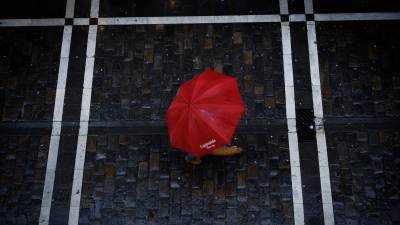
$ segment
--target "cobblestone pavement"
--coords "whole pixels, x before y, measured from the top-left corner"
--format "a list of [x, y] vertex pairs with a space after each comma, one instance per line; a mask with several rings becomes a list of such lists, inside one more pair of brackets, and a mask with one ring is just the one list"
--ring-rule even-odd
[[[324, 104], [324, 112], [326, 116], [391, 117], [400, 115], [400, 70], [397, 64], [400, 60], [400, 34], [399, 30], [400, 26], [399, 22], [340, 22], [336, 23], [318, 23], [318, 37], [320, 54], [321, 81]], [[341, 34], [333, 31], [338, 29], [342, 30]]]
[[376, 130], [358, 130], [343, 132], [328, 129], [327, 130], [327, 140], [330, 164], [332, 187], [336, 224], [399, 224], [400, 220], [399, 215], [399, 181], [400, 156], [399, 152], [400, 144], [400, 134], [398, 131]]
[[287, 133], [273, 135], [243, 135], [235, 137], [235, 141], [246, 149], [246, 153], [236, 156], [227, 158], [205, 157], [201, 166], [194, 166], [184, 162], [184, 154], [176, 150], [171, 150], [168, 146], [168, 138], [164, 136], [135, 136], [122, 134], [118, 135], [103, 135], [89, 136], [83, 184], [80, 224], [293, 224], [292, 200]]
[[0, 138], [0, 160], [1, 166], [0, 171], [1, 175], [0, 182], [0, 224], [37, 224], [39, 217], [40, 207], [44, 183], [44, 179], [50, 139], [49, 135], [39, 136], [34, 135], [12, 136], [1, 135]]
[[[376, 21], [370, 16], [351, 15], [366, 21], [343, 21], [343, 14], [330, 14], [335, 21], [318, 21], [324, 13], [398, 12], [400, 5], [396, 0], [332, 1], [313, 0], [314, 7], [299, 0], [279, 1], [197, 1], [193, 3], [181, 0], [149, 1], [100, 0], [98, 17], [92, 0], [79, 0], [66, 8], [66, 1], [33, 1], [29, 3], [17, 0], [0, 10], [0, 225], [38, 224], [48, 189], [44, 189], [47, 178], [46, 163], [56, 164], [53, 192], [50, 196], [49, 225], [77, 224], [69, 220], [75, 206], [78, 224], [207, 224], [302, 225], [303, 218], [306, 225], [330, 225], [325, 213], [321, 185], [331, 182], [334, 219], [336, 225], [400, 225], [400, 131], [400, 34], [400, 20]], [[169, 147], [164, 115], [180, 84], [209, 68], [237, 77], [240, 91], [246, 105], [246, 112], [232, 141], [246, 150], [240, 155], [223, 158], [205, 156], [201, 165], [194, 166], [184, 161], [184, 153]], [[264, 23], [238, 23], [239, 16], [234, 23], [214, 24], [169, 24], [133, 25], [141, 19], [124, 17], [160, 16], [165, 21], [165, 16], [253, 15], [272, 14]], [[319, 66], [328, 158], [329, 176], [321, 177], [321, 143], [317, 141], [314, 119], [315, 97], [311, 75], [313, 66]], [[62, 93], [62, 121], [53, 121], [56, 93]], [[59, 68], [65, 68], [65, 88], [57, 88]], [[90, 104], [90, 115], [87, 134], [84, 128], [83, 109]], [[16, 24], [28, 27], [2, 27], [9, 22], [4, 19], [23, 18], [28, 20], [12, 20]], [[296, 115], [296, 127], [287, 124], [287, 111]], [[315, 55], [310, 55], [313, 44], [317, 44], [319, 65], [315, 65]], [[317, 37], [317, 43], [309, 42], [314, 23]], [[286, 87], [291, 70], [293, 70], [293, 89]], [[293, 175], [293, 168], [299, 164], [301, 178]], [[291, 96], [289, 90], [294, 90], [295, 101], [286, 105]], [[83, 177], [75, 176], [81, 164], [83, 168]], [[298, 149], [300, 163], [291, 159]], [[288, 29], [291, 39], [282, 34], [282, 27]], [[93, 71], [91, 71], [91, 53], [95, 50]], [[295, 195], [300, 191], [302, 202], [295, 202]], [[81, 180], [83, 184], [74, 191], [72, 186]], [[125, 19], [131, 25], [115, 25]], [[295, 143], [289, 141], [295, 127]], [[93, 84], [87, 85], [93, 73]], [[299, 204], [302, 210], [295, 213]], [[281, 49], [291, 44], [291, 49]]]
[[93, 92], [91, 108], [91, 121], [146, 120], [157, 120], [164, 119], [164, 115], [180, 84], [207, 69], [212, 68], [231, 75], [237, 77], [241, 92], [246, 105], [245, 119], [268, 118], [284, 119], [285, 115], [284, 84], [283, 80], [281, 46], [279, 24], [229, 24], [225, 25], [173, 25], [114, 27], [99, 26], [99, 32], [93, 86]]
[[53, 114], [59, 59], [61, 43], [62, 29], [58, 27], [56, 28], [0, 28], [0, 49], [1, 53], [0, 68], [0, 89], [1, 105], [0, 120], [5, 122], [18, 121], [50, 121]]

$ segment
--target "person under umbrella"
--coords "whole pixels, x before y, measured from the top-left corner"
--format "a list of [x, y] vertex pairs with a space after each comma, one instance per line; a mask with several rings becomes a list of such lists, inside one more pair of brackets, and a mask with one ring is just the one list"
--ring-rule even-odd
[[177, 93], [167, 111], [166, 116], [171, 146], [188, 153], [186, 159], [194, 164], [199, 164], [202, 156], [209, 154], [221, 156], [238, 154], [243, 150], [236, 146], [229, 146], [234, 132], [245, 109], [238, 87], [236, 78], [224, 75], [211, 70], [208, 70], [181, 85], [178, 90]]

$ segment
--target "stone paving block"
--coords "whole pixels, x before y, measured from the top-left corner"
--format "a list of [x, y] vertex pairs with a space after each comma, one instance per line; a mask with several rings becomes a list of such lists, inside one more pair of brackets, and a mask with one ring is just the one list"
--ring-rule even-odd
[[[392, 32], [394, 27], [399, 27], [399, 24], [395, 22], [370, 22], [352, 23], [336, 22], [334, 23], [320, 23], [317, 25], [319, 56], [324, 109], [324, 114], [328, 116], [341, 116], [396, 117], [400, 114], [392, 106], [396, 105], [399, 100], [399, 95], [397, 94], [398, 85], [393, 83], [393, 79], [399, 72], [398, 68], [393, 60], [399, 58], [399, 52], [400, 44], [399, 42], [400, 32]], [[334, 30], [340, 29], [343, 31], [340, 35]], [[385, 35], [390, 32], [392, 35]]]
[[0, 49], [2, 49], [2, 58], [0, 66], [0, 89], [2, 89], [2, 96], [4, 93], [4, 104], [0, 110], [0, 120], [9, 122], [14, 121], [51, 121], [52, 119], [55, 97], [55, 91], [57, 83], [58, 68], [61, 45], [62, 27], [56, 27], [52, 28], [48, 27], [32, 28], [1, 28], [0, 43]]
[[[391, 214], [393, 208], [396, 208], [399, 203], [399, 198], [396, 197], [399, 191], [397, 187], [393, 187], [392, 182], [385, 179], [396, 180], [398, 175], [394, 171], [394, 165], [398, 161], [399, 155], [395, 153], [400, 139], [397, 131], [386, 131], [378, 132], [353, 129], [344, 133], [349, 139], [341, 138], [344, 136], [342, 132], [335, 131], [326, 126], [327, 134], [327, 143], [330, 150], [339, 156], [337, 157], [329, 157], [329, 163], [331, 175], [334, 212], [337, 219], [338, 224], [394, 224], [397, 218]], [[359, 149], [365, 144], [367, 144], [363, 149]], [[375, 151], [372, 149], [380, 149]]]
[[[122, 160], [121, 156], [125, 150], [125, 146], [118, 144], [114, 147], [114, 143], [119, 140], [118, 136], [107, 135], [99, 136], [91, 135], [97, 145], [96, 152], [87, 151], [85, 165], [98, 165], [84, 172], [82, 194], [84, 201], [95, 202], [101, 200], [93, 210], [85, 211], [81, 216], [81, 221], [87, 221], [91, 224], [97, 221], [107, 221], [108, 215], [119, 215], [121, 221], [128, 220], [129, 214], [122, 213], [124, 209], [132, 209], [136, 222], [151, 224], [213, 224], [217, 223], [226, 224], [259, 224], [266, 219], [273, 219], [275, 215], [280, 217], [278, 224], [293, 224], [292, 205], [290, 187], [290, 173], [278, 173], [282, 176], [288, 176], [288, 179], [275, 179], [272, 190], [260, 182], [269, 176], [269, 172], [262, 172], [258, 159], [260, 153], [264, 155], [266, 160], [277, 162], [276, 169], [280, 170], [282, 162], [276, 158], [274, 151], [263, 151], [264, 148], [268, 149], [279, 148], [280, 142], [278, 138], [266, 146], [265, 135], [255, 135], [239, 136], [235, 139], [241, 140], [246, 151], [241, 155], [229, 158], [204, 157], [202, 165], [196, 166], [188, 164], [183, 160], [184, 154], [175, 150], [169, 149], [167, 141], [162, 141], [167, 136], [161, 136], [156, 148], [150, 147], [155, 139], [150, 136], [128, 136], [128, 148], [132, 143], [141, 153], [135, 150], [135, 154], [126, 154], [126, 159]], [[108, 154], [100, 160], [95, 157], [99, 150], [99, 146], [109, 146], [120, 158], [113, 163], [107, 162]], [[116, 175], [118, 163], [138, 160], [134, 158], [142, 159], [136, 164], [127, 164], [125, 175]], [[278, 215], [270, 213], [267, 217], [262, 214], [263, 207], [274, 208], [275, 212], [282, 212]], [[286, 154], [279, 157], [289, 157]], [[98, 174], [101, 176], [94, 176], [90, 174]], [[284, 193], [282, 197], [277, 193]], [[101, 210], [102, 214], [95, 214]], [[241, 185], [238, 189], [238, 180]], [[103, 167], [101, 161], [106, 163]], [[247, 216], [240, 212], [246, 212]], [[81, 212], [86, 209], [81, 208]]]
[[[271, 38], [280, 33], [278, 24], [216, 24], [212, 25], [165, 25], [163, 29], [157, 29], [157, 25], [144, 26], [139, 30], [132, 27], [102, 27], [99, 31], [94, 76], [91, 121], [138, 120], [154, 120], [163, 119], [168, 106], [180, 84], [206, 69], [215, 69], [238, 78], [240, 89], [247, 106], [245, 119], [264, 118], [284, 118], [284, 102], [282, 60], [280, 54], [275, 54], [281, 50], [280, 38]], [[270, 62], [271, 58], [273, 62], [273, 71], [260, 73], [261, 64]], [[124, 52], [131, 48], [133, 52], [119, 56], [119, 52]], [[235, 43], [233, 51], [227, 49]], [[251, 43], [252, 38], [258, 40], [256, 43]], [[269, 108], [268, 115], [265, 110], [265, 105]], [[234, 66], [232, 71], [226, 68]], [[262, 37], [259, 33], [263, 33]]]
[[39, 219], [41, 201], [44, 184], [45, 173], [49, 142], [49, 136], [34, 136], [28, 135], [10, 136], [4, 135], [0, 140], [0, 147], [3, 151], [0, 151], [2, 168], [1, 169], [0, 196], [2, 200], [0, 206], [0, 222], [6, 224], [29, 224], [36, 223]]

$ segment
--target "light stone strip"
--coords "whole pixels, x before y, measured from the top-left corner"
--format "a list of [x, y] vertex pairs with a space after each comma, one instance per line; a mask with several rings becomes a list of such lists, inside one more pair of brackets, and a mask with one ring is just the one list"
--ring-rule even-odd
[[304, 0], [304, 6], [306, 15], [307, 14], [312, 14], [314, 13], [313, 6], [313, 0]]
[[[99, 25], [135, 25], [158, 24], [193, 24], [216, 23], [253, 23], [280, 22], [280, 15], [272, 14], [270, 15], [248, 15], [226, 16], [196, 16], [174, 17], [120, 17], [98, 18]], [[382, 20], [400, 20], [400, 12], [383, 12], [381, 13], [340, 13], [318, 14], [314, 14], [315, 18], [315, 21], [359, 21]], [[64, 18], [50, 18], [48, 19], [0, 19], [0, 27], [40, 26], [64, 26]], [[298, 14], [289, 15], [289, 20], [293, 22], [300, 21], [305, 21], [304, 15]], [[88, 25], [88, 18], [74, 18], [74, 25]], [[91, 9], [95, 13], [98, 15], [98, 11]], [[281, 12], [285, 12], [287, 10], [281, 10]]]
[[382, 13], [343, 13], [321, 14], [314, 14], [315, 18], [315, 21], [365, 21], [386, 20], [400, 20], [400, 12], [386, 12]]
[[99, 16], [99, 1], [101, 0], [91, 0], [90, 16], [92, 18], [98, 18]]
[[321, 92], [320, 79], [319, 66], [317, 45], [315, 25], [315, 21], [308, 21], [307, 24], [307, 33], [309, 52], [310, 69], [312, 89], [313, 105], [315, 121], [316, 131], [316, 135], [318, 154], [319, 169], [320, 175], [321, 189], [322, 201], [324, 220], [324, 225], [334, 225], [334, 216], [332, 198], [330, 178], [329, 169], [328, 157], [327, 153], [326, 138], [324, 129], [323, 118], [323, 112]]
[[302, 22], [306, 21], [306, 18], [304, 14], [291, 14], [293, 15], [289, 15], [289, 21], [292, 22]]
[[75, 1], [76, 0], [68, 0], [67, 2], [66, 9], [65, 18], [74, 18]]
[[280, 15], [238, 15], [236, 16], [195, 16], [173, 17], [126, 17], [104, 18], [99, 18], [99, 25], [135, 25], [158, 24], [197, 24], [220, 23], [246, 23], [269, 22], [280, 22]]
[[[51, 207], [55, 176], [59, 148], [64, 102], [65, 92], [68, 70], [69, 58], [72, 33], [72, 26], [64, 26], [58, 74], [56, 93], [53, 115], [52, 128], [47, 162], [45, 179], [42, 197], [41, 207], [38, 224], [41, 225], [48, 225], [50, 216]], [[65, 24], [65, 19], [17, 19], [15, 20], [0, 20], [0, 26], [56, 26]], [[67, 0], [65, 17], [73, 17], [74, 12], [75, 0]]]
[[0, 27], [15, 27], [34, 26], [64, 26], [65, 20], [64, 18], [51, 18], [47, 19], [0, 19]]
[[74, 18], [73, 20], [73, 24], [76, 25], [89, 25], [89, 18]]
[[[83, 179], [85, 156], [90, 112], [91, 97], [95, 55], [96, 42], [97, 38], [97, 25], [90, 25], [89, 27], [87, 44], [85, 68], [83, 88], [82, 97], [79, 132], [75, 162], [73, 181], [71, 195], [69, 214], [68, 225], [78, 225], [79, 219], [79, 213]], [[91, 3], [90, 18], [97, 18], [99, 10], [99, 0], [92, 0]]]
[[288, 1], [289, 0], [279, 0], [280, 12], [280, 14], [289, 14]]
[[286, 112], [288, 130], [289, 150], [290, 155], [291, 177], [293, 197], [294, 221], [296, 225], [304, 225], [304, 210], [302, 188], [301, 175], [298, 142], [296, 126], [295, 99], [294, 93], [293, 70], [292, 63], [291, 40], [289, 22], [281, 22], [282, 43], [283, 55], [285, 90]]
[[55, 173], [57, 162], [58, 153], [62, 119], [64, 102], [65, 91], [67, 76], [69, 60], [69, 55], [71, 42], [72, 30], [72, 26], [65, 26], [63, 33], [62, 45], [61, 50], [56, 93], [53, 116], [52, 127], [46, 170], [45, 180], [42, 199], [41, 208], [39, 219], [39, 225], [48, 225], [49, 221], [53, 190], [55, 177]]

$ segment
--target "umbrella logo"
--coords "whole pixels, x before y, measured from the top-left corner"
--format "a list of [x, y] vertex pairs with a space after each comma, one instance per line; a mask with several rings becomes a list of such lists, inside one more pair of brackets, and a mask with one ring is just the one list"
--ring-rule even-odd
[[209, 149], [215, 147], [214, 143], [216, 143], [216, 140], [214, 139], [210, 140], [209, 141], [202, 144], [200, 146], [201, 149], [205, 149], [203, 148]]

